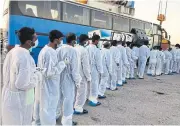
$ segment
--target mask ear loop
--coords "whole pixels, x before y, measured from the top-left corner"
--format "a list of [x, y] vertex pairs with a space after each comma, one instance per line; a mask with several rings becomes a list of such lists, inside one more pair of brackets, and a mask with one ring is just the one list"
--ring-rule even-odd
[[89, 42], [87, 40], [84, 45], [84, 47], [88, 46], [89, 44]]

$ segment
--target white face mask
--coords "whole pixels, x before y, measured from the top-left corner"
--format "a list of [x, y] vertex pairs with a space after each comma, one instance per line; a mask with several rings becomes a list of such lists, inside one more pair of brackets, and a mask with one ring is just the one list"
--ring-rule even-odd
[[35, 42], [35, 46], [32, 47], [35, 48], [37, 47], [39, 43], [38, 38]]
[[36, 44], [33, 46], [29, 45], [32, 47], [28, 50], [31, 52], [32, 52], [32, 49], [37, 47], [39, 43], [38, 38], [34, 43]]
[[72, 41], [72, 45], [74, 48], [77, 44], [77, 41]]
[[57, 45], [57, 48], [61, 47], [63, 44], [63, 40], [61, 40], [60, 44]]
[[62, 39], [60, 44], [63, 45], [63, 41]]
[[62, 39], [59, 45], [58, 43], [56, 48], [58, 48], [62, 46], [63, 45], [63, 41]]
[[61, 47], [63, 45], [61, 43], [57, 45], [57, 48]]

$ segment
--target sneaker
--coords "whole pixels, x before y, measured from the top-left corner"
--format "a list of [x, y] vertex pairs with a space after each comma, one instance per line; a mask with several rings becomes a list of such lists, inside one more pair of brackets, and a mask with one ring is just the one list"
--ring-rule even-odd
[[102, 95], [98, 95], [98, 99], [105, 99], [107, 97], [105, 95], [101, 96]]
[[119, 89], [117, 87], [113, 90], [110, 91], [115, 91]]
[[74, 121], [72, 121], [72, 125], [77, 125], [78, 123]]
[[115, 85], [118, 87], [120, 87], [124, 85], [118, 84]]
[[101, 105], [101, 103], [99, 102], [95, 103], [91, 101], [90, 100], [88, 104], [91, 106], [95, 107]]
[[89, 112], [85, 109], [83, 109], [83, 112], [79, 112], [74, 110], [74, 114], [80, 115], [87, 114]]

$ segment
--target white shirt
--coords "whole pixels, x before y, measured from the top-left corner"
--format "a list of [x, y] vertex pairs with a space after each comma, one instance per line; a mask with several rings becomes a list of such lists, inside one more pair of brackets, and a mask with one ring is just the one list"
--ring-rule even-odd
[[133, 47], [132, 51], [134, 52], [137, 57], [139, 57], [139, 48], [137, 47]]
[[156, 50], [151, 50], [150, 53], [150, 63], [156, 63], [158, 54], [158, 51]]
[[118, 45], [117, 47], [120, 52], [123, 65], [127, 65], [125, 66], [129, 65], [128, 59], [127, 56], [125, 47], [121, 46], [123, 45]]
[[30, 54], [29, 50], [26, 49], [21, 47], [16, 46], [8, 53], [5, 59], [3, 66], [3, 83], [5, 87], [15, 91], [22, 90], [28, 90], [33, 88], [36, 86], [38, 79], [35, 75], [34, 73], [36, 70], [36, 66], [34, 61], [31, 55]]
[[78, 63], [80, 74], [82, 78], [84, 77], [88, 80], [86, 81], [91, 81], [90, 68], [89, 60], [89, 56], [87, 51], [83, 46], [77, 45], [76, 47], [75, 45], [75, 50], [76, 50], [78, 54], [78, 58], [79, 62]]
[[139, 58], [143, 60], [147, 60], [149, 58], [150, 54], [150, 50], [146, 45], [142, 45], [139, 49]]
[[102, 48], [101, 52], [102, 56], [102, 59], [103, 71], [105, 75], [110, 74], [112, 74], [112, 59], [110, 49]]
[[100, 49], [95, 46], [97, 45], [89, 44], [91, 45], [87, 46], [87, 50], [89, 55], [89, 60], [91, 68], [92, 70], [92, 67], [96, 67], [96, 69], [99, 73], [103, 73], [102, 60], [101, 56]]

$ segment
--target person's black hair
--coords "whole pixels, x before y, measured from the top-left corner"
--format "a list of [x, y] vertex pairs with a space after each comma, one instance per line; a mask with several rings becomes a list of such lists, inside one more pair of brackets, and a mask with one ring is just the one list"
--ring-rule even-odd
[[111, 43], [112, 46], [117, 46], [117, 41], [115, 40], [114, 39]]
[[169, 48], [168, 51], [171, 51], [172, 49], [173, 48]]
[[131, 46], [131, 42], [128, 42], [126, 43], [129, 48]]
[[56, 39], [60, 39], [60, 38], [64, 37], [62, 33], [60, 31], [56, 30], [52, 30], [51, 32], [50, 30], [49, 37], [50, 42], [52, 42]]
[[133, 43], [132, 42], [131, 47], [135, 47], [135, 43]]
[[133, 49], [131, 48], [136, 47], [135, 44], [136, 43], [132, 43], [130, 48]]
[[159, 51], [162, 51], [162, 49], [163, 48], [159, 47]]
[[154, 49], [159, 50], [159, 46], [155, 46], [157, 47]]
[[175, 47], [180, 47], [180, 45], [178, 44], [176, 44]]
[[123, 41], [117, 41], [117, 43], [119, 46], [122, 42]]
[[112, 44], [108, 41], [104, 42], [106, 43], [103, 43], [104, 48], [109, 48], [111, 45]]
[[142, 45], [143, 44], [138, 43], [136, 44], [139, 49]]
[[21, 28], [18, 32], [18, 37], [22, 45], [26, 43], [25, 42], [28, 40], [31, 40], [32, 42], [33, 38], [34, 33], [35, 35], [35, 30], [32, 28], [26, 27]]
[[122, 42], [122, 46], [125, 46], [126, 42]]
[[144, 40], [144, 45], [146, 45], [146, 47], [149, 43], [149, 41], [148, 40]]
[[82, 45], [84, 44], [84, 41], [86, 41], [90, 38], [85, 34], [81, 34], [79, 37], [79, 44]]
[[100, 36], [95, 34], [92, 36], [92, 42], [95, 42], [96, 40], [99, 41], [100, 40]]
[[157, 49], [157, 46], [154, 46], [153, 48], [154, 50]]
[[76, 35], [73, 33], [68, 33], [66, 36], [66, 41], [67, 43], [71, 43], [72, 41], [76, 40]]

